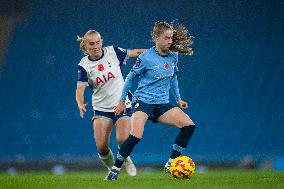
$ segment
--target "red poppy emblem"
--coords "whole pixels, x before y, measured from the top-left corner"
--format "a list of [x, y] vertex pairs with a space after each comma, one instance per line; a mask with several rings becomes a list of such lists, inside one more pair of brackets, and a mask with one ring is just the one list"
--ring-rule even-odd
[[168, 63], [165, 63], [164, 66], [165, 69], [168, 69], [169, 65]]
[[98, 70], [101, 71], [105, 70], [104, 69], [104, 66], [101, 64], [98, 65]]

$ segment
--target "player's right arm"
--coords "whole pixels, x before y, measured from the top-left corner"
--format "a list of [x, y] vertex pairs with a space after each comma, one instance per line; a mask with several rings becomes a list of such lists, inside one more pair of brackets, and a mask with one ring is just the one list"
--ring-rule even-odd
[[77, 84], [76, 93], [76, 100], [80, 114], [80, 116], [82, 119], [86, 111], [87, 103], [85, 105], [84, 100], [84, 93], [86, 86], [81, 84]]
[[80, 117], [83, 118], [86, 111], [87, 103], [84, 103], [84, 97], [85, 89], [88, 84], [87, 72], [86, 71], [83, 67], [79, 65], [78, 68], [78, 77], [77, 81], [76, 96], [76, 100], [78, 108], [80, 113]]

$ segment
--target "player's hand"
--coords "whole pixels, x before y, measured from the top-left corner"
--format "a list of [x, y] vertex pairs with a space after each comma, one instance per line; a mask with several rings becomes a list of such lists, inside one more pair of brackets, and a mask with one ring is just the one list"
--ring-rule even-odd
[[87, 102], [86, 104], [78, 105], [78, 108], [80, 113], [80, 117], [83, 118], [86, 111], [86, 108], [88, 104]]
[[177, 102], [178, 106], [182, 109], [187, 109], [188, 108], [188, 104], [184, 101], [182, 100], [178, 100]]
[[120, 100], [118, 104], [114, 109], [115, 116], [122, 114], [121, 113], [126, 111], [126, 107], [124, 102]]

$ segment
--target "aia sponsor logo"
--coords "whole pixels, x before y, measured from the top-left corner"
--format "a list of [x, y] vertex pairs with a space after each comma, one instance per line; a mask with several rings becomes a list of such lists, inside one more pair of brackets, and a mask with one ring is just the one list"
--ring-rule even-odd
[[101, 77], [97, 76], [99, 77], [96, 77], [96, 83], [97, 85], [102, 84], [104, 84], [110, 80], [115, 78], [115, 77], [112, 72], [108, 72], [108, 74], [106, 75], [102, 75]]
[[104, 70], [104, 66], [102, 64], [98, 64], [98, 69], [99, 71], [103, 71]]

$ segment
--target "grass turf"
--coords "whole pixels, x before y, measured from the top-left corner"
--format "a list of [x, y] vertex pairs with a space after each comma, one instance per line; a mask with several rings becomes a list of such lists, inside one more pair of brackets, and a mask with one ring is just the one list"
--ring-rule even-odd
[[214, 171], [212, 170], [204, 173], [197, 173], [189, 180], [177, 180], [159, 171], [149, 172], [139, 172], [136, 177], [130, 177], [123, 173], [122, 173], [117, 181], [105, 181], [103, 180], [106, 174], [105, 172], [68, 172], [63, 175], [56, 175], [46, 172], [23, 172], [13, 176], [8, 175], [4, 173], [0, 173], [0, 189], [18, 189], [22, 188], [29, 189], [83, 189], [97, 189], [101, 188], [106, 189], [113, 188], [120, 189], [134, 189], [138, 188], [149, 189], [180, 189], [184, 188], [197, 189], [205, 188], [216, 189], [257, 189], [284, 189], [284, 173], [265, 171], [250, 171], [228, 170], [218, 170]]

